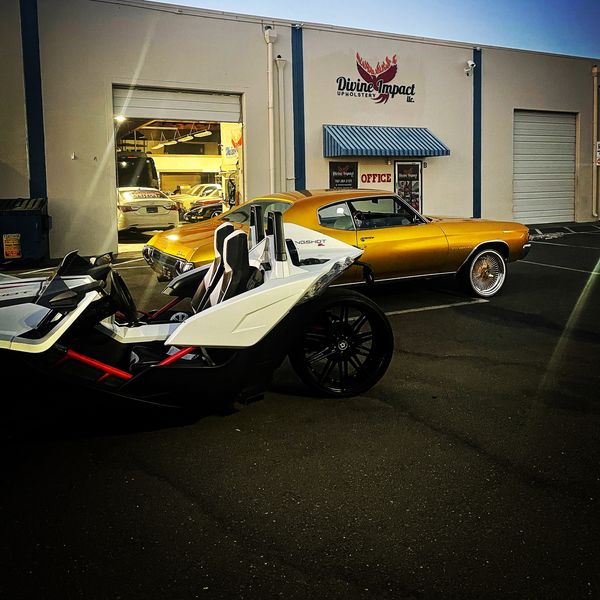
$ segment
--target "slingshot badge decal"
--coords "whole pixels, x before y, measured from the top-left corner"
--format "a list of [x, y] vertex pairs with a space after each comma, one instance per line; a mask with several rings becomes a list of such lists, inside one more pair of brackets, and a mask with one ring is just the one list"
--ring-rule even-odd
[[324, 239], [315, 239], [313, 240], [295, 240], [296, 245], [297, 244], [306, 245], [315, 244], [318, 246], [325, 246], [326, 240]]

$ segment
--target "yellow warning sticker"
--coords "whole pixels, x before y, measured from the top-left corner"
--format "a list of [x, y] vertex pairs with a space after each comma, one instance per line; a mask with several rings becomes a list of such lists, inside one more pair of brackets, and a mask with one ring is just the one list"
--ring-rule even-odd
[[3, 253], [5, 259], [14, 259], [22, 257], [20, 234], [18, 233], [11, 234], [3, 234]]

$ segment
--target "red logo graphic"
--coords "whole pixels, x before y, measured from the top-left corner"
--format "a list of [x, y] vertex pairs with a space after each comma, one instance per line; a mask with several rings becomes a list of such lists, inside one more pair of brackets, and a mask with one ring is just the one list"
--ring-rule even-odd
[[356, 55], [357, 65], [357, 70], [364, 81], [372, 85], [374, 91], [378, 91], [378, 96], [373, 99], [377, 103], [385, 103], [389, 100], [390, 94], [388, 91], [389, 86], [383, 86], [393, 80], [397, 73], [397, 59], [395, 54], [391, 59], [386, 56], [385, 60], [381, 63], [378, 62], [374, 69], [369, 62], [364, 59], [357, 53]]

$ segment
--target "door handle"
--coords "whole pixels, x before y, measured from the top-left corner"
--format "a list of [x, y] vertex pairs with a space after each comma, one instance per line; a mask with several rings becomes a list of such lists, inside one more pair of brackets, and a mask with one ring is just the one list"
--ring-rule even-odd
[[374, 239], [374, 236], [364, 236], [366, 237], [361, 237], [360, 240], [361, 241], [363, 242], [370, 239]]

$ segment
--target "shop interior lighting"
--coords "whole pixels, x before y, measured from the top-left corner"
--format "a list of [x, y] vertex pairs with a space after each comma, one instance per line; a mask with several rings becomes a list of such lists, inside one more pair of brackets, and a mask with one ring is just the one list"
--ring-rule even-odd
[[212, 133], [210, 130], [206, 130], [204, 131], [198, 132], [193, 134], [193, 137], [199, 138], [203, 137], [207, 137], [213, 134]]
[[176, 140], [178, 142], [187, 142], [193, 140], [194, 135], [190, 135], [188, 134], [187, 136], [181, 137]]
[[126, 119], [126, 117], [120, 114], [114, 117], [114, 119], [118, 124], [123, 123]]
[[164, 147], [166, 140], [164, 133], [161, 132], [159, 143], [151, 148], [152, 150], [156, 150], [161, 148]]
[[177, 144], [177, 140], [171, 140], [163, 142], [164, 147], [165, 146]]

